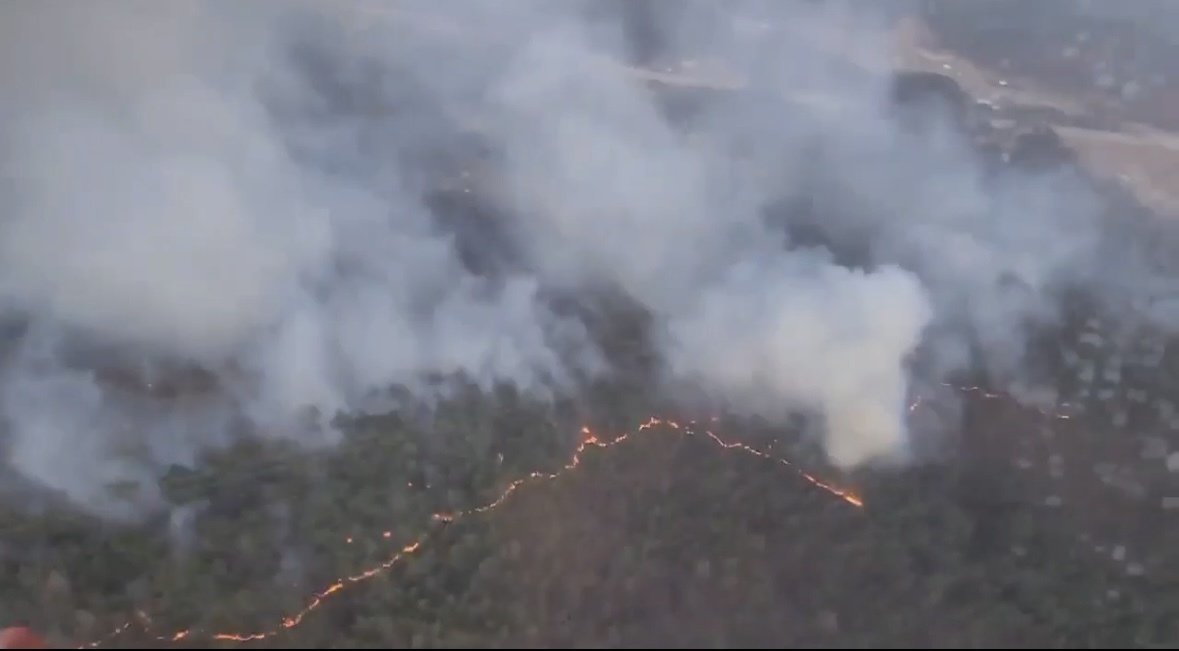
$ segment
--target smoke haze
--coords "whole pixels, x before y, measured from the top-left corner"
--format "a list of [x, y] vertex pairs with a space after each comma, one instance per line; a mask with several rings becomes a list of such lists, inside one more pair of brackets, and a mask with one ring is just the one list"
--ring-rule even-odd
[[[983, 173], [968, 144], [936, 113], [919, 132], [902, 129], [890, 107], [887, 78], [844, 66], [808, 43], [825, 37], [884, 58], [889, 53], [878, 23], [828, 6], [797, 3], [702, 4], [392, 3], [125, 3], [12, 3], [0, 6], [0, 72], [6, 93], [0, 108], [0, 306], [18, 334], [7, 346], [1, 388], [8, 464], [19, 474], [106, 516], [130, 516], [158, 503], [150, 478], [162, 468], [245, 433], [330, 445], [334, 413], [389, 408], [388, 388], [404, 384], [425, 395], [433, 374], [463, 374], [485, 387], [504, 380], [541, 395], [570, 390], [610, 369], [584, 323], [552, 300], [586, 291], [622, 292], [649, 311], [667, 390], [701, 393], [739, 412], [782, 422], [798, 410], [822, 416], [825, 450], [840, 468], [907, 457], [906, 406], [914, 382], [931, 383], [980, 363], [1005, 384], [1026, 383], [1024, 359], [1031, 326], [1054, 323], [1063, 291], [1081, 285], [1123, 297], [1139, 267], [1117, 283], [1091, 283], [1104, 242], [1099, 200], [1071, 173]], [[699, 73], [715, 58], [740, 71], [747, 89], [674, 106], [621, 64], [668, 66], [692, 58]], [[105, 368], [128, 369], [154, 383], [183, 368], [201, 368], [218, 390], [164, 403], [111, 389]], [[429, 202], [429, 191], [448, 184], [496, 202], [498, 211], [457, 221]], [[127, 478], [144, 482], [136, 497], [112, 497], [102, 486]]]

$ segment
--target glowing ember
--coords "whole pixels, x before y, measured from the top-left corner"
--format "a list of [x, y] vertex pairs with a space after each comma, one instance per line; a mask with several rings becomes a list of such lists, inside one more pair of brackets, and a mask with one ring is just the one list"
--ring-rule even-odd
[[[330, 597], [352, 585], [368, 580], [390, 569], [421, 548], [426, 538], [424, 534], [381, 563], [353, 575], [342, 578], [316, 593], [303, 609], [293, 615], [284, 618], [273, 629], [251, 633], [214, 632], [207, 635], [213, 640], [241, 643], [266, 639], [297, 626]], [[525, 486], [553, 480], [578, 467], [587, 448], [608, 448], [629, 439], [633, 435], [629, 432], [610, 439], [602, 439], [587, 426], [580, 430], [580, 442], [567, 463], [555, 472], [533, 472], [509, 483], [497, 498], [483, 505], [464, 510], [434, 513], [431, 520], [438, 523], [450, 523], [465, 517], [494, 510]], [[789, 469], [811, 484], [857, 508], [863, 508], [864, 500], [851, 490], [832, 485], [804, 471], [788, 460], [743, 443], [726, 441], [708, 429], [696, 430], [693, 423], [682, 424], [676, 421], [652, 417], [638, 427], [635, 434], [662, 426], [688, 436], [696, 436], [713, 443], [722, 450], [740, 452], [769, 460]], [[985, 400], [1012, 400], [1008, 395], [990, 392], [978, 386], [957, 387], [944, 384], [961, 392], [976, 395]], [[102, 639], [87, 644], [78, 648], [95, 648], [109, 642], [130, 628], [132, 622], [127, 622]], [[183, 629], [167, 635], [156, 635], [155, 640], [162, 642], [177, 642], [194, 635], [193, 629]], [[1041, 415], [1051, 419], [1068, 420], [1070, 414], [1036, 409]], [[145, 631], [150, 631], [150, 619], [140, 611], [138, 620]], [[912, 413], [924, 404], [919, 395], [907, 408]], [[392, 531], [383, 531], [382, 538], [391, 539]], [[345, 543], [353, 543], [353, 538], [347, 537]], [[710, 422], [718, 422], [718, 417], [711, 417]]]
[[[328, 598], [350, 586], [380, 575], [420, 549], [427, 536], [422, 535], [379, 564], [352, 575], [340, 579], [316, 593], [303, 609], [292, 615], [284, 618], [273, 629], [249, 633], [214, 632], [207, 635], [215, 641], [242, 643], [266, 639], [298, 626], [310, 614], [321, 606]], [[497, 498], [483, 505], [460, 511], [434, 513], [432, 520], [439, 523], [450, 523], [465, 517], [494, 510], [503, 504], [524, 486], [553, 480], [578, 467], [587, 448], [591, 447], [602, 448], [611, 447], [631, 438], [630, 432], [605, 441], [586, 426], [581, 429], [581, 441], [567, 463], [555, 472], [534, 472], [510, 482]], [[773, 461], [791, 470], [811, 484], [858, 508], [865, 506], [863, 500], [852, 491], [826, 483], [798, 468], [788, 460], [742, 443], [725, 441], [710, 430], [696, 431], [692, 423], [682, 424], [676, 421], [652, 417], [639, 426], [636, 433], [650, 430], [660, 425], [689, 436], [699, 436], [715, 444], [723, 450], [733, 450]], [[194, 629], [183, 629], [167, 635], [154, 635], [158, 642], [177, 642], [194, 635]], [[110, 641], [127, 630], [132, 624], [128, 621], [103, 639], [89, 643], [79, 648], [96, 648]], [[146, 632], [150, 629], [150, 622], [146, 616], [140, 616], [141, 625]], [[389, 540], [392, 536], [392, 531], [383, 531], [382, 537]], [[352, 543], [353, 539], [349, 536], [344, 542]]]

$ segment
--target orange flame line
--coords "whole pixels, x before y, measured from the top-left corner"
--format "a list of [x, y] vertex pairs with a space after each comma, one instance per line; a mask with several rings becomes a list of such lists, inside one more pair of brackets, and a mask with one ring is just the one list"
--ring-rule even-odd
[[[243, 643], [271, 638], [302, 623], [306, 617], [321, 606], [327, 599], [353, 585], [370, 579], [390, 569], [421, 548], [428, 534], [423, 534], [383, 562], [353, 575], [341, 578], [316, 593], [302, 609], [293, 615], [284, 617], [276, 627], [265, 631], [249, 633], [215, 632], [208, 636], [215, 641]], [[582, 455], [589, 447], [604, 448], [612, 447], [630, 438], [632, 433], [625, 433], [609, 440], [602, 440], [587, 427], [581, 429], [583, 438], [567, 463], [555, 472], [534, 472], [510, 482], [497, 498], [483, 505], [459, 511], [434, 513], [431, 520], [441, 523], [451, 523], [468, 516], [495, 510], [526, 485], [553, 480], [578, 467], [582, 459]], [[827, 483], [802, 470], [789, 461], [742, 443], [725, 441], [710, 430], [703, 430], [704, 436], [724, 450], [737, 450], [757, 457], [774, 461], [790, 469], [811, 484], [858, 508], [864, 507], [863, 499], [853, 492]], [[652, 429], [661, 425], [689, 436], [698, 435], [691, 423], [683, 425], [676, 421], [651, 417], [637, 428], [636, 433]], [[178, 642], [195, 634], [195, 629], [185, 628], [166, 635], [154, 636], [158, 642]], [[128, 630], [132, 622], [126, 622], [102, 639], [88, 643], [78, 648], [97, 648]], [[148, 618], [141, 614], [139, 618], [145, 632], [151, 627]], [[386, 539], [391, 538], [391, 532], [386, 531], [381, 534]]]
[[[304, 608], [294, 615], [282, 619], [279, 626], [268, 631], [245, 634], [227, 633], [214, 633], [209, 636], [214, 640], [244, 643], [271, 638], [283, 631], [298, 626], [304, 618], [324, 603], [326, 599], [353, 584], [367, 580], [388, 570], [421, 548], [426, 536], [423, 535], [383, 562], [360, 573], [340, 579], [318, 592]], [[631, 438], [629, 432], [607, 441], [599, 439], [587, 426], [581, 429], [584, 438], [574, 452], [569, 462], [556, 472], [536, 472], [512, 481], [496, 499], [481, 506], [459, 511], [435, 513], [431, 520], [442, 523], [453, 522], [465, 516], [488, 512], [500, 506], [526, 484], [553, 480], [580, 465], [582, 453], [590, 446], [601, 448], [611, 447]], [[852, 491], [832, 485], [804, 471], [788, 460], [739, 442], [727, 442], [711, 431], [703, 430], [704, 436], [725, 450], [736, 450], [776, 462], [790, 469], [811, 484], [858, 508], [863, 508], [864, 500]], [[637, 428], [636, 433], [662, 425], [687, 435], [698, 435], [690, 423], [685, 426], [675, 421], [651, 417]], [[942, 385], [964, 393], [976, 394], [985, 400], [1012, 400], [1011, 396], [989, 391], [980, 386], [955, 386], [943, 381]], [[128, 630], [133, 622], [127, 621], [103, 638], [84, 645], [78, 648], [96, 648], [114, 639]], [[168, 635], [155, 637], [160, 642], [183, 640], [193, 634], [193, 629], [183, 629]], [[1062, 411], [1053, 411], [1031, 407], [1043, 416], [1056, 420], [1070, 420], [1072, 415]], [[150, 619], [140, 611], [136, 614], [145, 632], [150, 629]], [[908, 412], [914, 412], [923, 405], [923, 398], [918, 395], [908, 407]], [[391, 538], [391, 532], [386, 531], [381, 534], [385, 539]], [[353, 542], [350, 536], [345, 542]]]
[[[986, 400], [1004, 400], [1015, 402], [1021, 406], [1032, 410], [1047, 418], [1055, 420], [1069, 420], [1073, 419], [1073, 414], [1060, 410], [1051, 410], [1019, 403], [1010, 396], [1005, 394], [990, 391], [980, 386], [956, 386], [942, 381], [942, 386], [949, 387], [961, 392], [975, 394]], [[921, 401], [919, 396], [916, 402], [910, 406], [910, 411], [914, 411]], [[1071, 407], [1066, 403], [1061, 403], [1061, 407]]]

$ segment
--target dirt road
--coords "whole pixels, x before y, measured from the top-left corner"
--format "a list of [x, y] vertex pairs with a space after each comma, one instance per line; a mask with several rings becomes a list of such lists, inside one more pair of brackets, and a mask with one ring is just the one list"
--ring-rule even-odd
[[[893, 33], [896, 52], [894, 63], [900, 68], [936, 72], [952, 77], [973, 97], [1001, 107], [1042, 108], [1045, 115], [1060, 115], [1063, 119], [1048, 122], [1078, 154], [1083, 164], [1096, 175], [1118, 182], [1130, 191], [1147, 207], [1166, 216], [1179, 217], [1179, 134], [1125, 119], [1117, 104], [1097, 97], [1046, 89], [1032, 80], [988, 69], [939, 47], [930, 30], [917, 19], [904, 19]], [[1082, 121], [1092, 126], [1078, 126]]]

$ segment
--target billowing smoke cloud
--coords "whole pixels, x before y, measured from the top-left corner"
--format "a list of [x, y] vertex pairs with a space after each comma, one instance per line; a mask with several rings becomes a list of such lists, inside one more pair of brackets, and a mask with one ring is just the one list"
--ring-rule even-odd
[[[337, 412], [388, 408], [388, 388], [400, 384], [428, 392], [425, 376], [460, 373], [484, 385], [507, 380], [534, 392], [566, 391], [608, 368], [584, 324], [550, 299], [587, 290], [623, 292], [651, 314], [667, 388], [691, 388], [744, 413], [781, 421], [798, 411], [820, 414], [829, 458], [843, 468], [906, 455], [906, 402], [915, 354], [933, 359], [931, 380], [983, 358], [998, 373], [1018, 380], [1027, 323], [1055, 319], [1054, 297], [1091, 265], [1101, 238], [1095, 203], [1071, 177], [985, 179], [965, 143], [947, 127], [905, 133], [888, 110], [886, 81], [822, 53], [813, 41], [839, 37], [840, 48], [885, 52], [878, 33], [843, 13], [791, 2], [763, 5], [475, 3], [125, 3], [105, 6], [15, 3], [0, 8], [0, 67], [6, 98], [0, 109], [0, 302], [19, 334], [9, 343], [0, 398], [8, 424], [6, 455], [15, 471], [103, 514], [130, 515], [158, 500], [147, 481], [133, 498], [101, 490], [110, 481], [139, 479], [244, 433], [330, 444]], [[638, 62], [657, 70], [689, 57], [698, 73], [717, 57], [743, 72], [746, 92], [699, 92], [678, 108], [624, 65]], [[128, 373], [151, 386], [191, 375], [217, 389], [164, 402], [112, 389]], [[460, 220], [430, 200], [430, 189], [447, 184], [497, 206]], [[810, 210], [780, 210], [805, 195]], [[803, 226], [820, 234], [818, 242], [797, 236]]]

